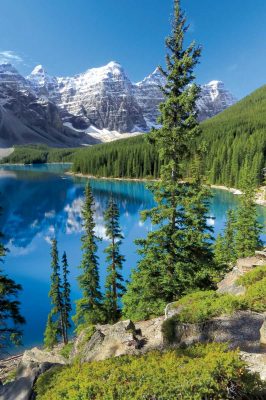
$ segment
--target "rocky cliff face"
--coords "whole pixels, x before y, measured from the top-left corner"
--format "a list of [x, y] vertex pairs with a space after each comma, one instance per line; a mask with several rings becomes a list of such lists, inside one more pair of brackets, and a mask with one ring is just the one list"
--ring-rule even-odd
[[[159, 113], [159, 105], [163, 100], [163, 96], [160, 86], [164, 86], [165, 80], [157, 69], [142, 81], [135, 84], [130, 81], [121, 65], [115, 62], [111, 62], [104, 67], [90, 69], [84, 73], [71, 77], [50, 77], [41, 65], [36, 66], [30, 75], [26, 79], [10, 64], [0, 65], [0, 147], [8, 147], [15, 144], [42, 143], [54, 146], [76, 146], [92, 144], [96, 142], [107, 141], [122, 137], [120, 133], [148, 132], [152, 126], [156, 127]], [[226, 90], [221, 82], [214, 81], [202, 87], [202, 94], [198, 102], [199, 116], [200, 120], [208, 118], [222, 111], [235, 102], [233, 96]]]
[[[46, 93], [52, 101], [58, 105], [62, 112], [66, 111], [79, 119], [79, 129], [87, 129], [90, 125], [100, 130], [105, 129], [122, 133], [137, 132], [146, 132], [152, 127], [156, 127], [159, 114], [159, 105], [164, 99], [163, 94], [160, 88], [165, 85], [165, 79], [161, 74], [158, 68], [151, 74], [138, 83], [132, 83], [127, 76], [121, 65], [115, 62], [111, 62], [105, 66], [88, 70], [84, 73], [73, 77], [59, 78], [51, 77], [45, 72], [42, 66], [37, 66], [27, 78], [39, 95]], [[235, 103], [236, 99], [225, 88], [223, 83], [219, 81], [214, 81], [202, 86], [202, 92], [198, 103], [199, 117], [200, 121], [215, 115]], [[66, 122], [72, 124], [71, 118], [64, 116]]]
[[17, 70], [9, 64], [0, 65], [0, 147], [8, 147], [15, 144], [42, 143], [55, 146], [78, 146], [82, 144], [89, 144], [95, 141], [87, 135], [83, 134], [78, 134], [64, 125], [60, 110], [55, 103], [48, 98], [47, 95], [39, 93], [37, 94], [31, 82], [27, 80], [19, 74]]

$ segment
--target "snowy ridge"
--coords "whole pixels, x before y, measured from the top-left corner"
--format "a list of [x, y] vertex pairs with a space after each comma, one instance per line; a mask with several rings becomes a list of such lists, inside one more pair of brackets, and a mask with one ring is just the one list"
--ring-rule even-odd
[[[0, 105], [4, 109], [0, 113], [0, 144], [3, 136], [8, 145], [27, 142], [42, 142], [66, 146], [86, 145], [106, 141], [118, 139], [125, 135], [129, 136], [149, 131], [153, 127], [158, 127], [159, 105], [164, 99], [161, 87], [165, 86], [165, 79], [158, 67], [140, 82], [132, 83], [119, 63], [112, 61], [106, 65], [98, 68], [92, 68], [78, 75], [67, 77], [56, 77], [50, 76], [42, 65], [37, 65], [28, 77], [24, 78], [11, 64], [0, 64]], [[220, 81], [212, 81], [202, 86], [201, 95], [197, 103], [200, 121], [213, 116], [235, 103], [236, 100]], [[7, 121], [14, 121], [14, 117], [17, 122], [12, 124], [17, 127], [15, 134]], [[5, 125], [1, 119], [5, 115]]]

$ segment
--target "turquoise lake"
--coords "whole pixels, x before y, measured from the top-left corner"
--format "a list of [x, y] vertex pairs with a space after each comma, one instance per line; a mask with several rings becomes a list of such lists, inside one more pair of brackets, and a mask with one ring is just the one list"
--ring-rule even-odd
[[[50, 273], [50, 240], [55, 234], [58, 240], [60, 256], [66, 250], [69, 262], [72, 289], [73, 309], [75, 299], [79, 298], [80, 294], [76, 279], [80, 272], [78, 266], [81, 260], [80, 239], [82, 233], [81, 222], [81, 210], [86, 179], [70, 177], [63, 173], [68, 166], [55, 164], [51, 165], [29, 166], [5, 166], [0, 168], [0, 189], [1, 197], [0, 202], [3, 209], [3, 214], [0, 219], [1, 229], [4, 233], [6, 244], [10, 250], [5, 261], [4, 268], [7, 274], [23, 286], [23, 291], [20, 297], [22, 312], [27, 321], [24, 330], [23, 344], [26, 348], [35, 345], [41, 345], [43, 338], [43, 334], [50, 305], [48, 297]], [[138, 182], [103, 180], [91, 180], [96, 208], [96, 234], [103, 238], [99, 245], [99, 258], [101, 283], [103, 287], [105, 278], [105, 259], [103, 251], [107, 244], [103, 220], [103, 214], [110, 196], [111, 191], [119, 207], [121, 216], [120, 221], [123, 233], [125, 237], [121, 250], [126, 257], [123, 274], [125, 279], [129, 279], [131, 269], [135, 267], [138, 259], [137, 248], [134, 243], [135, 238], [144, 237], [151, 228], [148, 222], [143, 224], [140, 220], [139, 214], [143, 209], [151, 208], [154, 204], [151, 193], [146, 189], [144, 183]], [[230, 208], [235, 208], [239, 201], [238, 197], [226, 191], [213, 189], [213, 198], [211, 199], [209, 224], [213, 224], [215, 236], [223, 229], [226, 211]], [[265, 225], [266, 217], [266, 208], [258, 207], [259, 221]], [[266, 241], [264, 234], [262, 239]]]

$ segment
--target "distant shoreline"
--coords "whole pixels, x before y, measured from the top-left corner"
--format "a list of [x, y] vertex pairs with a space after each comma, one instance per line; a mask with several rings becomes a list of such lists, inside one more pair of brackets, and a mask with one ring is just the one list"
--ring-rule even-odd
[[[70, 171], [65, 172], [65, 174], [69, 176], [84, 178], [90, 179], [109, 180], [123, 181], [142, 182], [156, 182], [159, 180], [157, 179], [133, 178], [126, 178], [104, 177], [99, 177], [91, 175], [79, 173], [75, 173]], [[210, 185], [211, 188], [214, 189], [224, 190], [230, 192], [234, 195], [240, 195], [242, 194], [241, 190], [240, 190], [236, 188], [229, 188], [223, 185]], [[258, 193], [258, 196], [255, 201], [256, 204], [261, 206], [266, 207], [266, 200], [263, 200], [262, 196], [264, 191], [266, 192], [266, 187], [261, 187], [260, 189], [260, 193]]]

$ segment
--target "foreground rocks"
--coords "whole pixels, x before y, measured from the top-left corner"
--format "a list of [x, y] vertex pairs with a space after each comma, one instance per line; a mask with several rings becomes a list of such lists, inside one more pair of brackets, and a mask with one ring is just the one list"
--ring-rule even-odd
[[252, 270], [254, 267], [266, 265], [266, 251], [258, 251], [254, 256], [243, 258], [238, 259], [235, 266], [225, 277], [218, 285], [218, 293], [228, 293], [236, 295], [240, 295], [245, 293], [245, 288], [237, 283], [237, 280], [246, 273]]
[[16, 380], [5, 385], [0, 388], [0, 400], [29, 400], [33, 399], [33, 387], [35, 382], [39, 375], [43, 373], [52, 367], [58, 365], [63, 365], [67, 363], [66, 359], [58, 354], [58, 351], [55, 350], [50, 352], [48, 351], [41, 350], [38, 348], [34, 348], [27, 351], [23, 354], [17, 369]]

